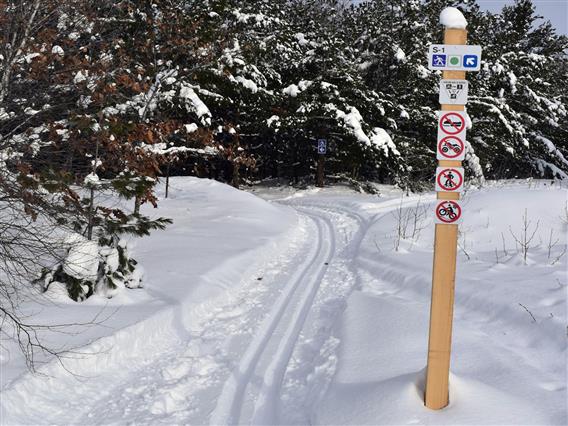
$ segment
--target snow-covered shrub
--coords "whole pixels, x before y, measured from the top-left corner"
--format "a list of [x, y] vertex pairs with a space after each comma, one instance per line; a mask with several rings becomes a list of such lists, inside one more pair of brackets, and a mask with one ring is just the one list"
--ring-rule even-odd
[[95, 294], [110, 298], [123, 288], [137, 288], [142, 286], [143, 271], [137, 265], [136, 260], [130, 257], [126, 242], [115, 236], [109, 239], [101, 239], [97, 241], [89, 240], [78, 234], [73, 234], [66, 239], [65, 243], [67, 247], [64, 259], [52, 268], [45, 268], [37, 282], [41, 284], [44, 291], [48, 289], [50, 285], [56, 282], [66, 286], [69, 296], [76, 301], [82, 301]]

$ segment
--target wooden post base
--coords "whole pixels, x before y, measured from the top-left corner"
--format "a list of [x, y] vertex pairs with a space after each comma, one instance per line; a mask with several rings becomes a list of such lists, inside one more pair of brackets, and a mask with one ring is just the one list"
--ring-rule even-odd
[[449, 402], [449, 376], [454, 298], [458, 229], [458, 225], [450, 225], [438, 224], [436, 227], [431, 311], [427, 370], [425, 396], [425, 405], [432, 409], [440, 409], [446, 407]]

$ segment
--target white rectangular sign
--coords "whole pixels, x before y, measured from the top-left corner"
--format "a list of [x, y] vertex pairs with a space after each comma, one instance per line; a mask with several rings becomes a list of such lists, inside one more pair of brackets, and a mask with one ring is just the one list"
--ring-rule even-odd
[[436, 172], [436, 192], [462, 192], [464, 184], [464, 169], [461, 167], [437, 167]]
[[457, 224], [461, 221], [463, 214], [462, 207], [460, 201], [456, 200], [438, 200], [435, 206], [435, 223], [440, 224]]
[[465, 158], [466, 147], [465, 142], [465, 132], [461, 135], [455, 136], [445, 135], [439, 136], [437, 144], [437, 159], [442, 160], [463, 161]]
[[431, 70], [469, 71], [479, 71], [481, 64], [481, 46], [471, 45], [431, 45], [429, 49], [429, 57], [428, 68]]
[[439, 88], [439, 104], [462, 105], [466, 105], [468, 98], [468, 80], [441, 80]]
[[466, 139], [467, 116], [465, 111], [437, 111], [438, 119], [438, 142], [446, 136], [456, 136], [465, 141]]

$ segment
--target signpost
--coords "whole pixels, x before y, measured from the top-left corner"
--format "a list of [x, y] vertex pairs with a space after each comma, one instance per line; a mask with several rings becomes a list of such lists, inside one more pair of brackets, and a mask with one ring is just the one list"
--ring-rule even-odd
[[467, 46], [467, 30], [460, 28], [445, 28], [444, 45], [432, 45], [429, 50], [429, 69], [443, 71], [443, 79], [440, 85], [440, 97], [441, 109], [438, 120], [437, 158], [440, 162], [436, 172], [436, 186], [438, 202], [435, 207], [435, 236], [428, 355], [425, 394], [425, 405], [432, 409], [441, 409], [449, 404], [449, 374], [457, 249], [458, 223], [462, 217], [463, 211], [459, 201], [464, 182], [464, 175], [461, 161], [464, 159], [466, 143], [466, 121], [465, 106], [469, 88], [465, 79], [467, 71], [476, 71], [480, 69], [481, 61], [481, 46]]
[[327, 152], [327, 139], [318, 139], [317, 142], [318, 157], [317, 166], [316, 187], [324, 187], [324, 174], [325, 160], [325, 156]]

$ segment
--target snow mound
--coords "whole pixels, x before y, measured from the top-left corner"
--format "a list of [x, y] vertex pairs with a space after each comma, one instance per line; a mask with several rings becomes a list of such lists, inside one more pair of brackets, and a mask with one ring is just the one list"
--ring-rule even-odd
[[65, 273], [78, 279], [93, 280], [97, 279], [99, 260], [98, 243], [95, 241], [91, 241], [79, 235], [72, 234], [65, 242], [70, 245], [70, 250], [64, 264], [64, 269]]
[[441, 12], [440, 17], [440, 23], [447, 28], [451, 28], [464, 29], [467, 27], [467, 21], [460, 10], [456, 8], [452, 7], [447, 7]]

